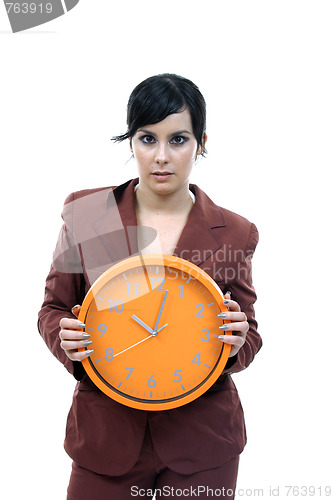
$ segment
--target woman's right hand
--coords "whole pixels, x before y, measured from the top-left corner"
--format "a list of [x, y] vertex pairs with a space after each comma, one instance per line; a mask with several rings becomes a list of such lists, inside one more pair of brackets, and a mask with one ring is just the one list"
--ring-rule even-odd
[[[85, 327], [79, 320], [67, 318], [65, 317], [60, 320], [59, 324], [61, 329], [59, 333], [61, 347], [72, 361], [81, 361], [91, 355], [93, 351], [92, 349], [79, 352], [78, 349], [89, 346], [92, 342], [89, 334], [79, 330]], [[73, 306], [72, 312], [77, 316], [78, 316], [80, 310], [80, 306]]]

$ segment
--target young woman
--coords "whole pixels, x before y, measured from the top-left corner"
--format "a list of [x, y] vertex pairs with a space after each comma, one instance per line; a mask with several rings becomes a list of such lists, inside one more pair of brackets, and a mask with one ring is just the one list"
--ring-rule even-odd
[[[117, 142], [127, 138], [138, 169], [138, 178], [117, 187], [84, 190], [70, 195], [65, 202], [63, 214], [64, 224], [60, 233], [51, 269], [46, 281], [45, 298], [39, 314], [39, 330], [50, 349], [78, 381], [67, 423], [65, 449], [74, 461], [68, 492], [68, 500], [124, 500], [134, 497], [151, 498], [156, 489], [156, 498], [189, 496], [234, 498], [239, 456], [246, 442], [243, 413], [237, 392], [230, 374], [245, 369], [251, 362], [261, 346], [253, 307], [256, 297], [251, 278], [251, 259], [258, 240], [257, 228], [244, 218], [216, 205], [199, 187], [189, 183], [190, 174], [197, 157], [206, 153], [206, 118], [205, 101], [196, 85], [187, 79], [173, 74], [164, 74], [148, 78], [134, 89], [128, 102], [127, 133], [114, 138]], [[136, 410], [120, 404], [105, 395], [93, 384], [85, 373], [81, 361], [94, 351], [78, 352], [79, 347], [89, 346], [89, 335], [80, 331], [80, 321], [76, 319], [85, 295], [96, 278], [115, 262], [139, 252], [173, 254], [193, 262], [209, 273], [225, 294], [229, 311], [226, 315], [232, 335], [221, 335], [221, 341], [231, 345], [230, 357], [222, 374], [211, 389], [191, 403], [172, 410], [156, 411]], [[149, 232], [139, 229], [152, 228]]]

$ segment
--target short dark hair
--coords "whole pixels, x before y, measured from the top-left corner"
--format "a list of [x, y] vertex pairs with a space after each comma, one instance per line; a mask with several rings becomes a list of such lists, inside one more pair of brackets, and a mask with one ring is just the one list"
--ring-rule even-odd
[[112, 138], [113, 141], [120, 142], [126, 139], [131, 139], [139, 128], [150, 124], [154, 124], [164, 120], [169, 114], [178, 113], [188, 108], [191, 118], [193, 131], [199, 147], [202, 146], [202, 154], [206, 153], [204, 137], [206, 126], [206, 104], [204, 98], [199, 89], [192, 81], [181, 76], [174, 74], [165, 73], [154, 76], [148, 78], [136, 86], [130, 95], [127, 107], [127, 125], [128, 129], [126, 133]]

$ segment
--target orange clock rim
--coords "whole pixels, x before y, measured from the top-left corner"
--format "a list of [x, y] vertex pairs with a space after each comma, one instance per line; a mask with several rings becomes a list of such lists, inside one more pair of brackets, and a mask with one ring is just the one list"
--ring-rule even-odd
[[[85, 323], [90, 304], [100, 289], [114, 277], [131, 268], [140, 266], [145, 267], [152, 265], [160, 265], [166, 267], [171, 267], [184, 272], [194, 278], [204, 282], [204, 286], [209, 290], [217, 302], [221, 312], [229, 310], [223, 303], [223, 293], [212, 278], [203, 270], [196, 265], [186, 260], [176, 256], [161, 254], [151, 254], [147, 255], [137, 255], [120, 261], [105, 271], [93, 284], [88, 291], [82, 305], [78, 318], [81, 322]], [[229, 357], [231, 346], [224, 343], [219, 359], [212, 372], [208, 375], [207, 379], [189, 393], [175, 397], [172, 401], [140, 401], [121, 395], [113, 389], [107, 387], [96, 373], [89, 358], [85, 358], [82, 363], [88, 375], [95, 385], [105, 394], [112, 399], [129, 407], [138, 409], [155, 411], [173, 409], [182, 406], [195, 400], [207, 391], [216, 381], [221, 374], [226, 364]], [[231, 332], [223, 332], [224, 334], [231, 335]], [[89, 348], [78, 349], [82, 352]]]

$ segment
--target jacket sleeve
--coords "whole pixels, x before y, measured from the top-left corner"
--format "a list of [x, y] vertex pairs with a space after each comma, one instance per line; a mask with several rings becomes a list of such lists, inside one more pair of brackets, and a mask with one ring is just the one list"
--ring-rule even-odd
[[259, 239], [258, 231], [255, 225], [251, 224], [250, 233], [244, 257], [238, 264], [237, 275], [235, 279], [227, 285], [227, 290], [231, 291], [231, 298], [239, 304], [242, 312], [246, 314], [249, 325], [249, 330], [247, 333], [246, 340], [244, 344], [235, 356], [229, 358], [223, 373], [234, 373], [245, 369], [253, 360], [256, 354], [260, 349], [262, 345], [262, 341], [257, 329], [257, 323], [255, 319], [254, 304], [257, 297], [252, 282], [252, 257]]
[[81, 362], [74, 362], [70, 360], [60, 346], [60, 341], [59, 334], [60, 330], [59, 321], [64, 317], [77, 319], [71, 312], [71, 308], [77, 304], [82, 304], [85, 294], [85, 283], [78, 250], [74, 243], [69, 229], [66, 224], [63, 224], [58, 239], [50, 271], [46, 279], [44, 301], [38, 314], [38, 329], [47, 346], [56, 357], [77, 380], [81, 379], [85, 372]]

